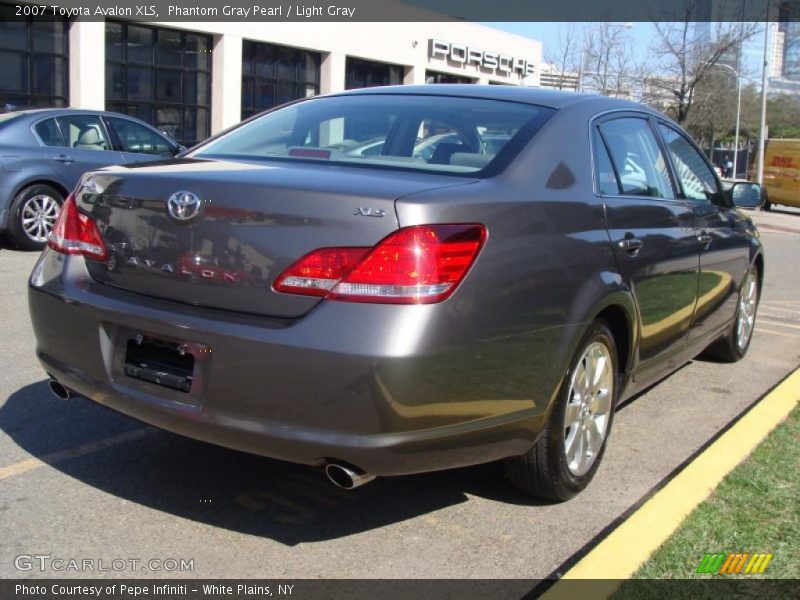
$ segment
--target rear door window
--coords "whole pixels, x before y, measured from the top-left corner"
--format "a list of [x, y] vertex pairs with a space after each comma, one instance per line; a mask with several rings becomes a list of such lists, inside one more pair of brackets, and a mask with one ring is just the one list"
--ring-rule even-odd
[[596, 175], [598, 190], [602, 195], [620, 195], [620, 190], [618, 180], [604, 141], [597, 128], [594, 128], [594, 148]]
[[672, 186], [666, 161], [648, 121], [644, 118], [632, 117], [625, 117], [601, 123], [600, 127], [609, 150], [614, 167], [618, 176], [623, 195], [655, 197], [672, 199], [676, 197]]
[[35, 130], [38, 136], [44, 145], [54, 147], [65, 147], [67, 144], [55, 118], [50, 118], [40, 122], [35, 126]]
[[111, 150], [112, 148], [104, 127], [100, 121], [99, 117], [91, 115], [70, 115], [57, 117], [66, 140], [66, 145], [71, 148], [84, 150], [101, 151]]

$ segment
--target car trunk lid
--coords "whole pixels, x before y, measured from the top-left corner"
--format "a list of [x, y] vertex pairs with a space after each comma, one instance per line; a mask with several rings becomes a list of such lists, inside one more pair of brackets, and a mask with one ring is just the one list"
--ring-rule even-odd
[[[394, 204], [395, 199], [425, 190], [466, 183], [463, 177], [391, 170], [282, 162], [255, 163], [185, 159], [109, 168], [94, 173], [76, 199], [80, 208], [95, 219], [110, 255], [107, 263], [87, 260], [90, 275], [98, 282], [149, 296], [205, 307], [292, 319], [303, 315], [319, 302], [319, 298], [275, 292], [271, 284], [294, 261], [313, 250], [325, 247], [372, 246], [398, 227]], [[193, 195], [200, 201], [199, 213], [191, 217]], [[170, 213], [169, 198], [177, 194], [177, 199]], [[187, 203], [182, 212], [181, 199]]]

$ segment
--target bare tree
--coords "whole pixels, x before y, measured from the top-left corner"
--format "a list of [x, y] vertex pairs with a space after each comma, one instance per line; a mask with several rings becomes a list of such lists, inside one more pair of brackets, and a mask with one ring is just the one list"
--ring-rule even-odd
[[595, 24], [586, 31], [583, 50], [582, 72], [586, 87], [603, 95], [628, 95], [632, 81], [637, 68], [633, 53], [633, 45], [629, 24], [601, 22]]
[[573, 74], [578, 70], [581, 39], [581, 35], [579, 29], [576, 24], [572, 23], [565, 28], [559, 27], [557, 35], [557, 43], [553, 50], [550, 50], [545, 53], [545, 61], [552, 67], [557, 78], [557, 89], [563, 89], [569, 76]]
[[656, 57], [656, 68], [660, 75], [653, 80], [653, 86], [659, 87], [673, 97], [674, 101], [671, 112], [680, 124], [686, 121], [696, 101], [698, 85], [707, 77], [717, 64], [726, 57], [741, 51], [741, 44], [755, 33], [760, 26], [756, 23], [740, 22], [736, 23], [724, 22], [715, 24], [716, 31], [712, 32], [710, 23], [706, 32], [699, 32], [697, 26], [698, 0], [684, 0], [682, 13], [684, 17], [684, 21], [663, 23], [659, 21], [653, 21], [656, 34], [650, 53]]

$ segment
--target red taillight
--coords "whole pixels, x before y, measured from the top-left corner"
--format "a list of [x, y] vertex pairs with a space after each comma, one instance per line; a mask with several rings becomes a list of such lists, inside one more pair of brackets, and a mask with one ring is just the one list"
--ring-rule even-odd
[[80, 212], [75, 203], [73, 195], [70, 195], [62, 205], [59, 217], [49, 237], [48, 246], [56, 251], [67, 254], [79, 254], [94, 260], [103, 261], [108, 260], [108, 253], [96, 224], [92, 218]]
[[339, 300], [363, 302], [416, 304], [438, 302], [450, 296], [464, 277], [486, 239], [486, 227], [477, 224], [418, 225], [401, 229], [386, 237], [373, 248], [323, 248], [306, 255], [291, 266], [278, 277], [274, 285], [275, 291], [318, 296]]
[[353, 267], [370, 249], [358, 247], [356, 248], [325, 248], [316, 250], [302, 257], [279, 276], [274, 285], [275, 290], [282, 292], [318, 296], [326, 296], [330, 291]]

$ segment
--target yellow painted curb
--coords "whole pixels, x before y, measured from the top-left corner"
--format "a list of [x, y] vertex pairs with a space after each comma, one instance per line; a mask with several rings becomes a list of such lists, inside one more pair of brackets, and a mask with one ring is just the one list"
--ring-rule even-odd
[[[631, 577], [656, 549], [668, 539], [694, 509], [707, 498], [725, 476], [747, 457], [753, 450], [789, 413], [800, 402], [800, 369], [798, 369], [761, 400], [733, 426], [688, 465], [673, 479], [635, 512], [565, 574], [562, 579], [608, 580], [606, 585], [595, 583], [592, 589], [593, 595], [609, 595], [615, 591], [622, 581]], [[541, 597], [550, 600], [574, 595], [574, 588], [556, 583]]]

